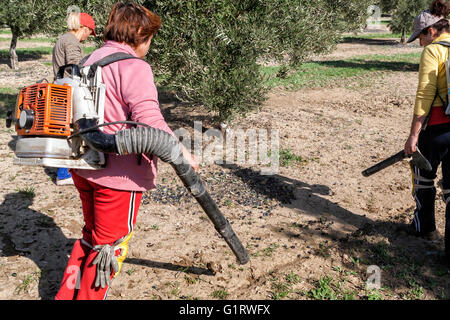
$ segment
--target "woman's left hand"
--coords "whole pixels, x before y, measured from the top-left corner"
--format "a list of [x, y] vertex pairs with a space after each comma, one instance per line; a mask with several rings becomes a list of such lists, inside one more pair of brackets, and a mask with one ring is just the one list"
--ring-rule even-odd
[[407, 140], [404, 147], [404, 150], [407, 155], [411, 155], [413, 153], [417, 151], [418, 136], [414, 135], [410, 135]]
[[407, 155], [411, 155], [413, 153], [417, 151], [417, 146], [419, 138], [419, 135], [422, 129], [424, 123], [426, 119], [426, 115], [421, 116], [413, 115], [413, 118], [410, 131], [410, 134], [405, 144], [404, 149], [404, 150]]

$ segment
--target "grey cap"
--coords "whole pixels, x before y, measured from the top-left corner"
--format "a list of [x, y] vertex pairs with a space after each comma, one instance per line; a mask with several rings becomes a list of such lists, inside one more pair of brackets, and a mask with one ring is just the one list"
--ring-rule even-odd
[[420, 13], [414, 20], [414, 31], [410, 38], [408, 39], [407, 43], [413, 42], [413, 41], [417, 39], [417, 38], [424, 29], [431, 26], [437, 22], [444, 18], [444, 17], [440, 16], [436, 16], [432, 14], [429, 10], [425, 10]]

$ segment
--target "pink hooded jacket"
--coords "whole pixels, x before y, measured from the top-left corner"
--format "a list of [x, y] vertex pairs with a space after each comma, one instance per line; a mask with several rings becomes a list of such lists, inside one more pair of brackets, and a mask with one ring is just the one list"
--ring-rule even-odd
[[[102, 68], [102, 77], [106, 87], [104, 123], [125, 120], [131, 111], [131, 121], [143, 122], [155, 128], [160, 129], [174, 135], [162, 116], [159, 106], [157, 90], [154, 81], [152, 70], [149, 64], [139, 59], [128, 59], [113, 63]], [[121, 156], [113, 154], [106, 154], [106, 168], [99, 170], [76, 170], [77, 174], [94, 183], [114, 189], [133, 191], [145, 191], [156, 187], [157, 165], [157, 156], [143, 155], [140, 166], [138, 162], [138, 155]], [[136, 56], [135, 52], [130, 46], [113, 41], [107, 41], [102, 47], [94, 51], [84, 65], [90, 65], [102, 58], [116, 52], [124, 52]], [[128, 125], [111, 125], [103, 128], [103, 132], [111, 134], [118, 130], [132, 127]]]

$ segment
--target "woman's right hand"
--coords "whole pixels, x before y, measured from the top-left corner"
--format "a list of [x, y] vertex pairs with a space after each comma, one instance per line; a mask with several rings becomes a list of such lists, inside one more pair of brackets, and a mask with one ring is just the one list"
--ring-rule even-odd
[[186, 157], [188, 161], [189, 164], [191, 165], [195, 172], [197, 172], [198, 171], [199, 163], [195, 156], [193, 154], [189, 154], [189, 155], [190, 156]]
[[187, 162], [191, 165], [195, 172], [198, 172], [199, 162], [194, 155], [189, 152], [183, 144], [181, 144], [181, 147], [183, 155]]

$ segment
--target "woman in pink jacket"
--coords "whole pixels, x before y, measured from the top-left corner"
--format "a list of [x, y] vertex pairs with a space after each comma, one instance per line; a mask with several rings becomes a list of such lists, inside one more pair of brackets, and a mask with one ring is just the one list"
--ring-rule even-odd
[[[85, 224], [82, 231], [82, 239], [75, 242], [73, 250], [64, 274], [60, 289], [54, 299], [105, 299], [110, 282], [119, 272], [128, 250], [128, 242], [132, 234], [143, 191], [154, 188], [157, 174], [157, 157], [149, 155], [131, 155], [121, 156], [113, 154], [107, 154], [106, 168], [99, 170], [72, 170], [74, 183], [80, 194]], [[102, 68], [102, 75], [106, 88], [104, 123], [128, 120], [144, 123], [154, 128], [173, 134], [161, 114], [158, 101], [158, 95], [150, 65], [141, 59], [127, 59], [110, 64]], [[152, 38], [161, 26], [161, 18], [144, 7], [133, 3], [117, 3], [112, 9], [104, 34], [105, 45], [92, 53], [84, 65], [90, 65], [112, 53], [123, 52], [142, 59], [147, 54]], [[100, 275], [98, 268], [100, 258], [99, 249], [107, 245], [112, 247], [115, 255], [110, 272], [102, 270]], [[130, 126], [121, 125], [104, 126], [104, 132], [110, 134]], [[182, 147], [184, 156], [196, 171], [198, 167], [197, 161]]]

